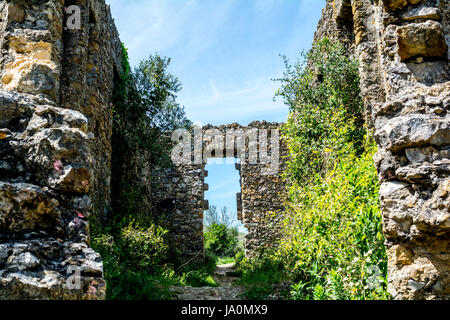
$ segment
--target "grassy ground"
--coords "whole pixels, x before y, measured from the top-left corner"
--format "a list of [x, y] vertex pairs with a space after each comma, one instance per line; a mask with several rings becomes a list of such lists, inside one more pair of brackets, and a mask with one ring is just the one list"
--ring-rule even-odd
[[221, 265], [233, 263], [235, 262], [235, 258], [233, 257], [218, 257], [216, 263], [216, 265]]

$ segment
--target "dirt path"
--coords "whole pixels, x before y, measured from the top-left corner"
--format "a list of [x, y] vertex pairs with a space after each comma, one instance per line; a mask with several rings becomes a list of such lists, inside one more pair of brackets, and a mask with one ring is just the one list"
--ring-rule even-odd
[[231, 264], [218, 265], [213, 275], [214, 280], [220, 285], [217, 287], [184, 287], [178, 286], [171, 289], [178, 297], [178, 300], [241, 300], [241, 296], [244, 292], [243, 287], [232, 283], [240, 278], [233, 276], [229, 274], [234, 271], [234, 263], [229, 263]]

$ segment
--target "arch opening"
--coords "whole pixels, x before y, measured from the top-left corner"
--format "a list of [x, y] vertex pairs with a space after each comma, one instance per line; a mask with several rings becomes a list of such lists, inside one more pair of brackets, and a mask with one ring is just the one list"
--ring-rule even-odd
[[[244, 225], [242, 219], [241, 186], [241, 178], [239, 168], [239, 159], [230, 157], [228, 158], [208, 158], [205, 167], [205, 171], [208, 175], [204, 178], [207, 189], [204, 193], [204, 198], [208, 204], [208, 208], [204, 211], [203, 228], [204, 234], [211, 231], [211, 225], [216, 224], [226, 226], [227, 230], [237, 241], [235, 248], [235, 252], [244, 251], [245, 243], [244, 245], [245, 237], [248, 233], [248, 229]], [[229, 260], [235, 255], [223, 253], [223, 257], [219, 257], [219, 261], [229, 262], [227, 260], [222, 260], [226, 255]], [[208, 237], [206, 236], [206, 242]]]

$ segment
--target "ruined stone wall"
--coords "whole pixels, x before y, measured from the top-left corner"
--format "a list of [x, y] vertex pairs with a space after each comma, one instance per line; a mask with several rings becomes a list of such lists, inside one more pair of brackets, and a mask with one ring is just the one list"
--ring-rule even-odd
[[151, 188], [152, 190], [152, 210], [155, 220], [161, 221], [163, 225], [169, 229], [170, 246], [175, 256], [182, 261], [194, 258], [203, 259], [204, 255], [203, 238], [203, 211], [209, 208], [204, 200], [204, 191], [207, 187], [204, 183], [204, 178], [207, 173], [204, 169], [204, 165], [200, 164], [194, 165], [171, 165], [170, 163], [167, 167], [155, 166], [152, 170]]
[[[281, 176], [285, 166], [285, 158], [287, 155], [287, 149], [279, 134], [274, 135], [272, 130], [279, 130], [281, 126], [275, 123], [267, 123], [251, 122], [248, 127], [267, 130], [267, 136], [262, 136], [260, 131], [258, 137], [258, 147], [260, 148], [265, 141], [273, 146], [274, 139], [279, 141], [279, 149], [276, 151], [268, 147], [269, 158], [272, 155], [279, 159], [279, 165], [275, 171], [270, 172], [270, 164], [265, 164], [261, 163], [261, 153], [256, 164], [252, 164], [247, 161], [238, 165], [240, 176], [241, 191], [238, 195], [238, 207], [241, 215], [240, 219], [248, 231], [245, 237], [244, 247], [246, 256], [249, 257], [256, 256], [263, 248], [273, 248], [280, 235], [280, 224], [283, 218], [285, 183]], [[265, 173], [264, 174], [264, 170], [269, 170]]]
[[[249, 232], [246, 236], [244, 245], [247, 256], [255, 256], [262, 248], [272, 246], [275, 239], [279, 236], [277, 225], [282, 217], [281, 213], [283, 208], [282, 197], [284, 190], [284, 184], [280, 176], [283, 168], [286, 149], [278, 134], [272, 136], [272, 129], [277, 130], [281, 127], [275, 123], [259, 122], [253, 122], [246, 126], [235, 124], [216, 126], [207, 125], [199, 129], [200, 135], [201, 160], [191, 155], [192, 164], [172, 164], [166, 167], [154, 167], [152, 175], [152, 184], [153, 214], [157, 217], [162, 217], [171, 234], [173, 247], [179, 249], [179, 256], [185, 259], [196, 257], [203, 258], [204, 253], [203, 234], [203, 213], [210, 206], [204, 196], [204, 192], [210, 187], [204, 183], [208, 173], [204, 168], [208, 158], [238, 158], [241, 162], [235, 166], [240, 174], [241, 192], [236, 195], [238, 211], [237, 215]], [[264, 159], [264, 155], [259, 152], [264, 143], [268, 150], [268, 157], [274, 156], [278, 159], [280, 166], [271, 171], [271, 160]], [[272, 150], [275, 140], [279, 145], [279, 151]], [[191, 151], [194, 151], [194, 139]], [[239, 143], [243, 143], [243, 148], [239, 147]], [[244, 137], [238, 142], [239, 136]], [[258, 150], [257, 154], [251, 150]]]
[[[0, 299], [103, 299], [105, 294], [101, 257], [89, 247], [89, 227], [87, 218], [105, 222], [111, 205], [112, 99], [115, 79], [121, 70], [121, 44], [108, 7], [103, 0], [28, 1], [17, 0], [13, 1], [0, 1], [0, 80]], [[143, 155], [137, 155], [143, 163], [137, 168], [125, 168], [134, 176], [139, 177], [134, 186], [142, 195], [143, 205], [152, 202], [152, 210], [146, 210], [153, 218], [162, 220], [171, 231], [171, 240], [174, 253], [182, 261], [195, 257], [203, 258], [203, 211], [209, 207], [203, 193], [208, 187], [203, 181], [207, 174], [203, 162], [179, 166], [151, 167]], [[250, 231], [245, 242], [248, 256], [269, 245], [275, 236], [276, 211], [281, 209], [281, 199], [279, 195], [283, 188], [278, 172], [272, 177], [261, 173], [270, 169], [270, 164], [261, 163], [261, 158], [256, 158], [257, 163], [240, 165], [242, 192], [238, 195], [239, 217]], [[250, 145], [271, 138], [271, 131], [280, 125], [255, 122], [244, 128], [236, 124], [218, 127], [206, 126], [200, 130], [206, 136], [211, 129], [222, 134], [230, 130], [251, 130], [269, 129], [268, 136], [261, 135], [259, 140], [251, 138]], [[81, 10], [81, 29], [66, 28], [67, 8], [76, 4]], [[70, 267], [74, 267], [81, 273], [80, 286], [74, 289], [67, 287], [67, 280], [72, 273]], [[210, 155], [214, 157], [226, 152], [223, 146]], [[208, 148], [207, 139], [202, 147]]]
[[[361, 91], [368, 117], [374, 129], [378, 150], [374, 160], [379, 174], [380, 186], [380, 198], [383, 217], [383, 227], [388, 253], [388, 290], [395, 299], [450, 299], [450, 102], [449, 47], [450, 43], [449, 26], [449, 2], [445, 0], [342, 0], [328, 1], [315, 36], [316, 40], [324, 36], [340, 39], [350, 43], [348, 52], [360, 61]], [[353, 36], [338, 31], [353, 22]], [[351, 7], [351, 15], [346, 8]]]
[[[108, 8], [103, 0], [69, 1], [17, 1], [0, 1], [0, 29], [1, 33], [0, 88], [0, 299], [103, 299], [105, 294], [101, 257], [89, 247], [89, 228], [87, 219], [91, 214], [100, 215], [109, 209], [109, 194], [112, 111], [111, 107], [114, 72], [118, 72], [121, 59], [120, 41]], [[65, 8], [76, 3], [82, 10], [81, 29], [68, 30], [65, 24], [67, 16]], [[67, 278], [77, 272], [81, 273], [80, 286], [74, 281], [75, 288], [67, 287]]]

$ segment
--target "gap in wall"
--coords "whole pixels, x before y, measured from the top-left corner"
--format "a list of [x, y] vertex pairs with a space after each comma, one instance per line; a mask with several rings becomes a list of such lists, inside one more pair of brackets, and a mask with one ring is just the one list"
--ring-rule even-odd
[[[235, 166], [239, 161], [237, 158], [212, 158], [207, 161], [205, 168], [209, 175], [205, 178], [205, 183], [209, 184], [209, 190], [205, 191], [204, 199], [208, 200], [210, 209], [215, 206], [219, 215], [225, 206], [227, 209], [227, 214], [229, 222], [238, 229], [239, 233], [247, 234], [248, 230], [244, 226], [241, 221], [238, 220], [236, 195], [241, 192], [240, 179], [240, 175]], [[205, 219], [204, 223], [206, 224], [206, 219], [207, 215], [205, 210]]]

